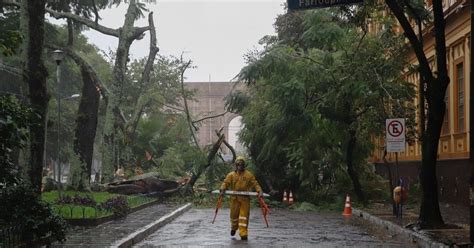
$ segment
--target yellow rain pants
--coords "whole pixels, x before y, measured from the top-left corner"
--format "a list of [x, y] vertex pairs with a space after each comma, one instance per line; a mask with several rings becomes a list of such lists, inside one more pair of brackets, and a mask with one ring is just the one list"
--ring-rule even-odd
[[[239, 230], [240, 237], [247, 237], [248, 235], [249, 214], [250, 206], [250, 196], [237, 196], [233, 195], [235, 196], [231, 196], [230, 204], [230, 208], [231, 230]], [[235, 171], [228, 174], [220, 188], [220, 189], [224, 190], [228, 189], [236, 191], [250, 191], [254, 188], [257, 192], [261, 192], [262, 189], [256, 180], [253, 174], [246, 170], [242, 172]]]
[[247, 196], [232, 196], [230, 202], [230, 212], [231, 226], [231, 230], [239, 230], [239, 235], [242, 237], [248, 237], [248, 226], [250, 203], [250, 198]]

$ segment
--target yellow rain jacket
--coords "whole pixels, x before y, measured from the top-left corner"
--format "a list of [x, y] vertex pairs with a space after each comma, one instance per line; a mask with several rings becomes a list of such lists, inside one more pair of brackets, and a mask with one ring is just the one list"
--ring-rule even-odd
[[[248, 235], [249, 212], [250, 206], [250, 197], [248, 196], [232, 195], [230, 198], [230, 208], [231, 230], [236, 231], [238, 228], [240, 237], [247, 237]], [[251, 172], [245, 170], [239, 173], [240, 172], [235, 171], [228, 174], [225, 179], [220, 188], [222, 190], [230, 189], [236, 191], [250, 191], [254, 188], [257, 192], [261, 192], [262, 190], [255, 177]]]

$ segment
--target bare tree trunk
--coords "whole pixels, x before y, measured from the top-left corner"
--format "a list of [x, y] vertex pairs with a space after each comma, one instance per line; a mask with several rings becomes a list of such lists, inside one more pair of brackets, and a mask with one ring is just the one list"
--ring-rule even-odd
[[219, 138], [218, 139], [209, 152], [207, 158], [207, 164], [203, 167], [200, 168], [196, 173], [192, 175], [190, 180], [186, 186], [186, 192], [192, 192], [193, 187], [195, 183], [199, 178], [203, 171], [204, 172], [212, 163], [212, 161], [215, 157], [217, 153], [225, 138], [224, 134], [219, 134]]
[[354, 130], [350, 130], [352, 131], [349, 131], [349, 138], [347, 146], [346, 157], [347, 171], [350, 177], [353, 184], [354, 190], [359, 200], [366, 204], [366, 201], [365, 196], [356, 171], [354, 170], [353, 161], [353, 154], [355, 149], [356, 143], [356, 133]]
[[45, 136], [45, 130], [49, 97], [47, 92], [46, 79], [48, 75], [42, 58], [43, 54], [44, 36], [45, 0], [31, 1], [24, 0], [21, 2], [22, 12], [22, 17], [26, 21], [23, 34], [25, 34], [24, 45], [24, 76], [23, 80], [29, 85], [29, 97], [32, 109], [38, 116], [37, 124], [30, 126], [30, 157], [28, 175], [33, 188], [39, 195], [41, 191], [41, 186]]
[[[436, 99], [428, 98], [429, 111], [428, 114], [428, 124], [426, 133], [423, 137], [423, 146], [421, 174], [421, 184], [423, 192], [420, 211], [419, 223], [422, 228], [441, 228], [444, 224], [439, 207], [438, 190], [438, 186], [436, 172], [437, 153], [439, 142], [439, 138], [442, 126], [443, 119], [445, 112], [444, 94], [439, 94]], [[436, 82], [429, 82], [432, 84], [436, 84]]]
[[445, 22], [443, 10], [442, 1], [433, 1], [434, 30], [436, 57], [437, 77], [434, 76], [424, 52], [423, 45], [417, 37], [403, 9], [396, 0], [385, 0], [385, 2], [397, 19], [404, 31], [405, 36], [409, 41], [418, 60], [419, 64], [419, 71], [426, 84], [426, 100], [428, 104], [428, 120], [426, 130], [422, 135], [422, 165], [420, 174], [421, 184], [423, 192], [422, 199], [422, 203], [420, 209], [419, 224], [421, 228], [438, 228], [443, 226], [444, 222], [441, 216], [438, 198], [438, 187], [436, 173], [437, 149], [443, 120], [445, 112], [444, 96], [449, 83], [449, 79], [447, 69], [446, 50], [445, 31]]
[[154, 62], [159, 49], [156, 44], [157, 42], [156, 33], [153, 18], [153, 12], [150, 12], [148, 18], [150, 30], [150, 45], [149, 54], [142, 74], [141, 81], [141, 86], [140, 95], [135, 105], [135, 110], [131, 119], [127, 123], [125, 130], [125, 142], [129, 143], [133, 142], [137, 126], [141, 117], [143, 113], [144, 108], [151, 102], [151, 96], [145, 91], [149, 88], [150, 80], [150, 74], [153, 68]]
[[[99, 80], [96, 74], [88, 64], [80, 63], [81, 71], [83, 82], [82, 95], [76, 121], [77, 124], [75, 132], [74, 147], [74, 152], [78, 155], [81, 162], [80, 179], [78, 186], [78, 190], [85, 190], [89, 188], [89, 184], [93, 158], [94, 146], [94, 142], [96, 135], [100, 95], [97, 85]], [[77, 59], [74, 60], [79, 64]]]
[[[130, 46], [135, 39], [140, 38], [144, 31], [148, 30], [150, 28], [142, 29], [138, 29], [134, 28], [134, 24], [137, 14], [136, 0], [131, 0], [126, 14], [124, 23], [119, 33], [119, 41], [116, 53], [116, 58], [113, 71], [114, 80], [111, 86], [106, 113], [104, 129], [104, 150], [102, 163], [104, 176], [106, 180], [111, 181], [113, 178], [114, 171], [120, 166], [119, 163], [120, 148], [122, 143], [118, 133], [120, 125], [120, 112], [119, 107], [122, 100], [123, 92], [122, 93], [123, 87], [126, 81], [125, 76], [129, 53]], [[122, 130], [123, 138], [126, 130]]]

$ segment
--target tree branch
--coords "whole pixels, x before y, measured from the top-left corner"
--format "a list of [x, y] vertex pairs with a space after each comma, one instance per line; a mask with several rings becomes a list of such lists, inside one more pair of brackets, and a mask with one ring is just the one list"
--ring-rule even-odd
[[151, 103], [150, 95], [146, 92], [144, 97], [143, 94], [143, 88], [146, 88], [149, 84], [150, 78], [150, 74], [153, 67], [157, 52], [160, 51], [156, 45], [157, 41], [156, 36], [156, 32], [153, 19], [153, 12], [150, 12], [148, 16], [149, 25], [150, 33], [150, 46], [148, 58], [143, 71], [140, 84], [141, 86], [139, 100], [136, 102], [133, 115], [131, 120], [126, 124], [126, 132], [125, 130], [127, 140], [130, 141], [132, 140], [132, 134], [135, 133], [138, 123], [144, 111], [144, 108]]
[[227, 111], [226, 111], [223, 113], [211, 116], [208, 116], [198, 120], [192, 121], [193, 124], [200, 122], [204, 120], [218, 117], [225, 115], [225, 114], [229, 112]]
[[[97, 82], [100, 84], [95, 86], [100, 90], [100, 94], [104, 97], [104, 99], [108, 104], [108, 97], [107, 97], [109, 93], [99, 78], [96, 74], [95, 71], [90, 64], [89, 64], [80, 56], [71, 49], [49, 44], [45, 44], [45, 47], [55, 50], [62, 50], [78, 64], [78, 65], [83, 66], [92, 74], [97, 78]], [[126, 122], [125, 116], [124, 115], [121, 110], [117, 107], [118, 108], [114, 109], [114, 114], [117, 116], [120, 121], [121, 128], [123, 129]]]
[[[225, 140], [227, 139], [223, 139], [223, 141], [224, 145], [228, 147], [231, 152], [233, 156], [232, 162], [233, 161], [235, 161], [236, 157], [236, 153], [234, 148]], [[221, 133], [216, 130], [215, 131], [217, 136], [220, 137]]]
[[79, 16], [71, 13], [69, 13], [59, 12], [46, 7], [46, 11], [53, 17], [57, 19], [65, 18], [74, 20], [75, 21], [83, 24], [91, 28], [104, 34], [110, 35], [112, 36], [119, 37], [119, 29], [114, 29], [103, 26], [93, 21]]
[[7, 65], [0, 61], [0, 70], [1, 70], [5, 72], [9, 73], [15, 76], [21, 77], [26, 76], [23, 71], [14, 67]]
[[[146, 26], [148, 27], [135, 27], [133, 31], [133, 33], [130, 38], [132, 40], [140, 40], [142, 39], [144, 35], [143, 33], [149, 30], [151, 30], [150, 26]], [[152, 13], [153, 12], [149, 13], [152, 14]]]
[[97, 7], [95, 0], [92, 0], [93, 10], [95, 15], [95, 19], [94, 22], [97, 23], [98, 23], [98, 21], [100, 18]]
[[158, 53], [159, 49], [156, 44], [157, 43], [156, 32], [153, 19], [153, 12], [150, 12], [148, 16], [149, 25], [148, 29], [150, 30], [150, 48], [148, 57], [144, 70], [142, 74], [142, 84], [148, 84], [148, 83], [150, 79], [150, 73], [153, 67], [155, 58], [156, 58], [156, 54]]
[[0, 3], [4, 5], [17, 7], [19, 8], [21, 7], [19, 1], [11, 0], [0, 0]]
[[193, 129], [197, 129], [194, 125], [194, 124], [191, 118], [190, 114], [186, 97], [184, 87], [184, 73], [191, 63], [191, 60], [190, 60], [182, 67], [181, 72], [181, 93], [183, 98], [183, 102], [184, 102], [186, 116], [191, 133], [192, 136], [195, 143], [198, 148], [199, 146], [199, 144], [196, 137], [195, 133]]
[[164, 103], [164, 102], [156, 100], [155, 98], [154, 101], [156, 101], [164, 106], [169, 108], [172, 109], [179, 111], [185, 112], [184, 111], [186, 110], [182, 109], [181, 109], [177, 107], [170, 105]]
[[[434, 26], [435, 30], [435, 42], [436, 58], [437, 62], [436, 64], [438, 73], [438, 77], [443, 85], [442, 85], [444, 90], [449, 83], [449, 79], [447, 71], [446, 47], [445, 30], [445, 22], [443, 10], [442, 1], [433, 1]], [[444, 96], [445, 91], [441, 92]]]
[[417, 38], [415, 33], [407, 18], [404, 13], [402, 9], [395, 0], [385, 0], [387, 5], [395, 16], [402, 27], [404, 31], [405, 36], [410, 42], [418, 60], [420, 68], [420, 73], [421, 73], [427, 76], [426, 81], [433, 81], [433, 76], [427, 59], [423, 49], [423, 44], [421, 44]]

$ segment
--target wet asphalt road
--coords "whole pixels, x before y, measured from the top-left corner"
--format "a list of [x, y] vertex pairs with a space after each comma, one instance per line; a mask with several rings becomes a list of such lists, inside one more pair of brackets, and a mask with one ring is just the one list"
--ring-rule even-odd
[[385, 237], [379, 233], [376, 237], [366, 232], [364, 227], [354, 222], [353, 218], [344, 218], [341, 214], [325, 212], [297, 212], [280, 209], [272, 209], [269, 218], [270, 228], [266, 228], [259, 208], [251, 209], [249, 228], [249, 240], [241, 241], [237, 231], [236, 237], [230, 237], [229, 209], [220, 209], [215, 223], [211, 224], [215, 209], [192, 209], [185, 213], [169, 224], [161, 228], [133, 247], [158, 247], [162, 246], [179, 247], [201, 247], [205, 246], [212, 247], [331, 247], [413, 247], [410, 243]]

